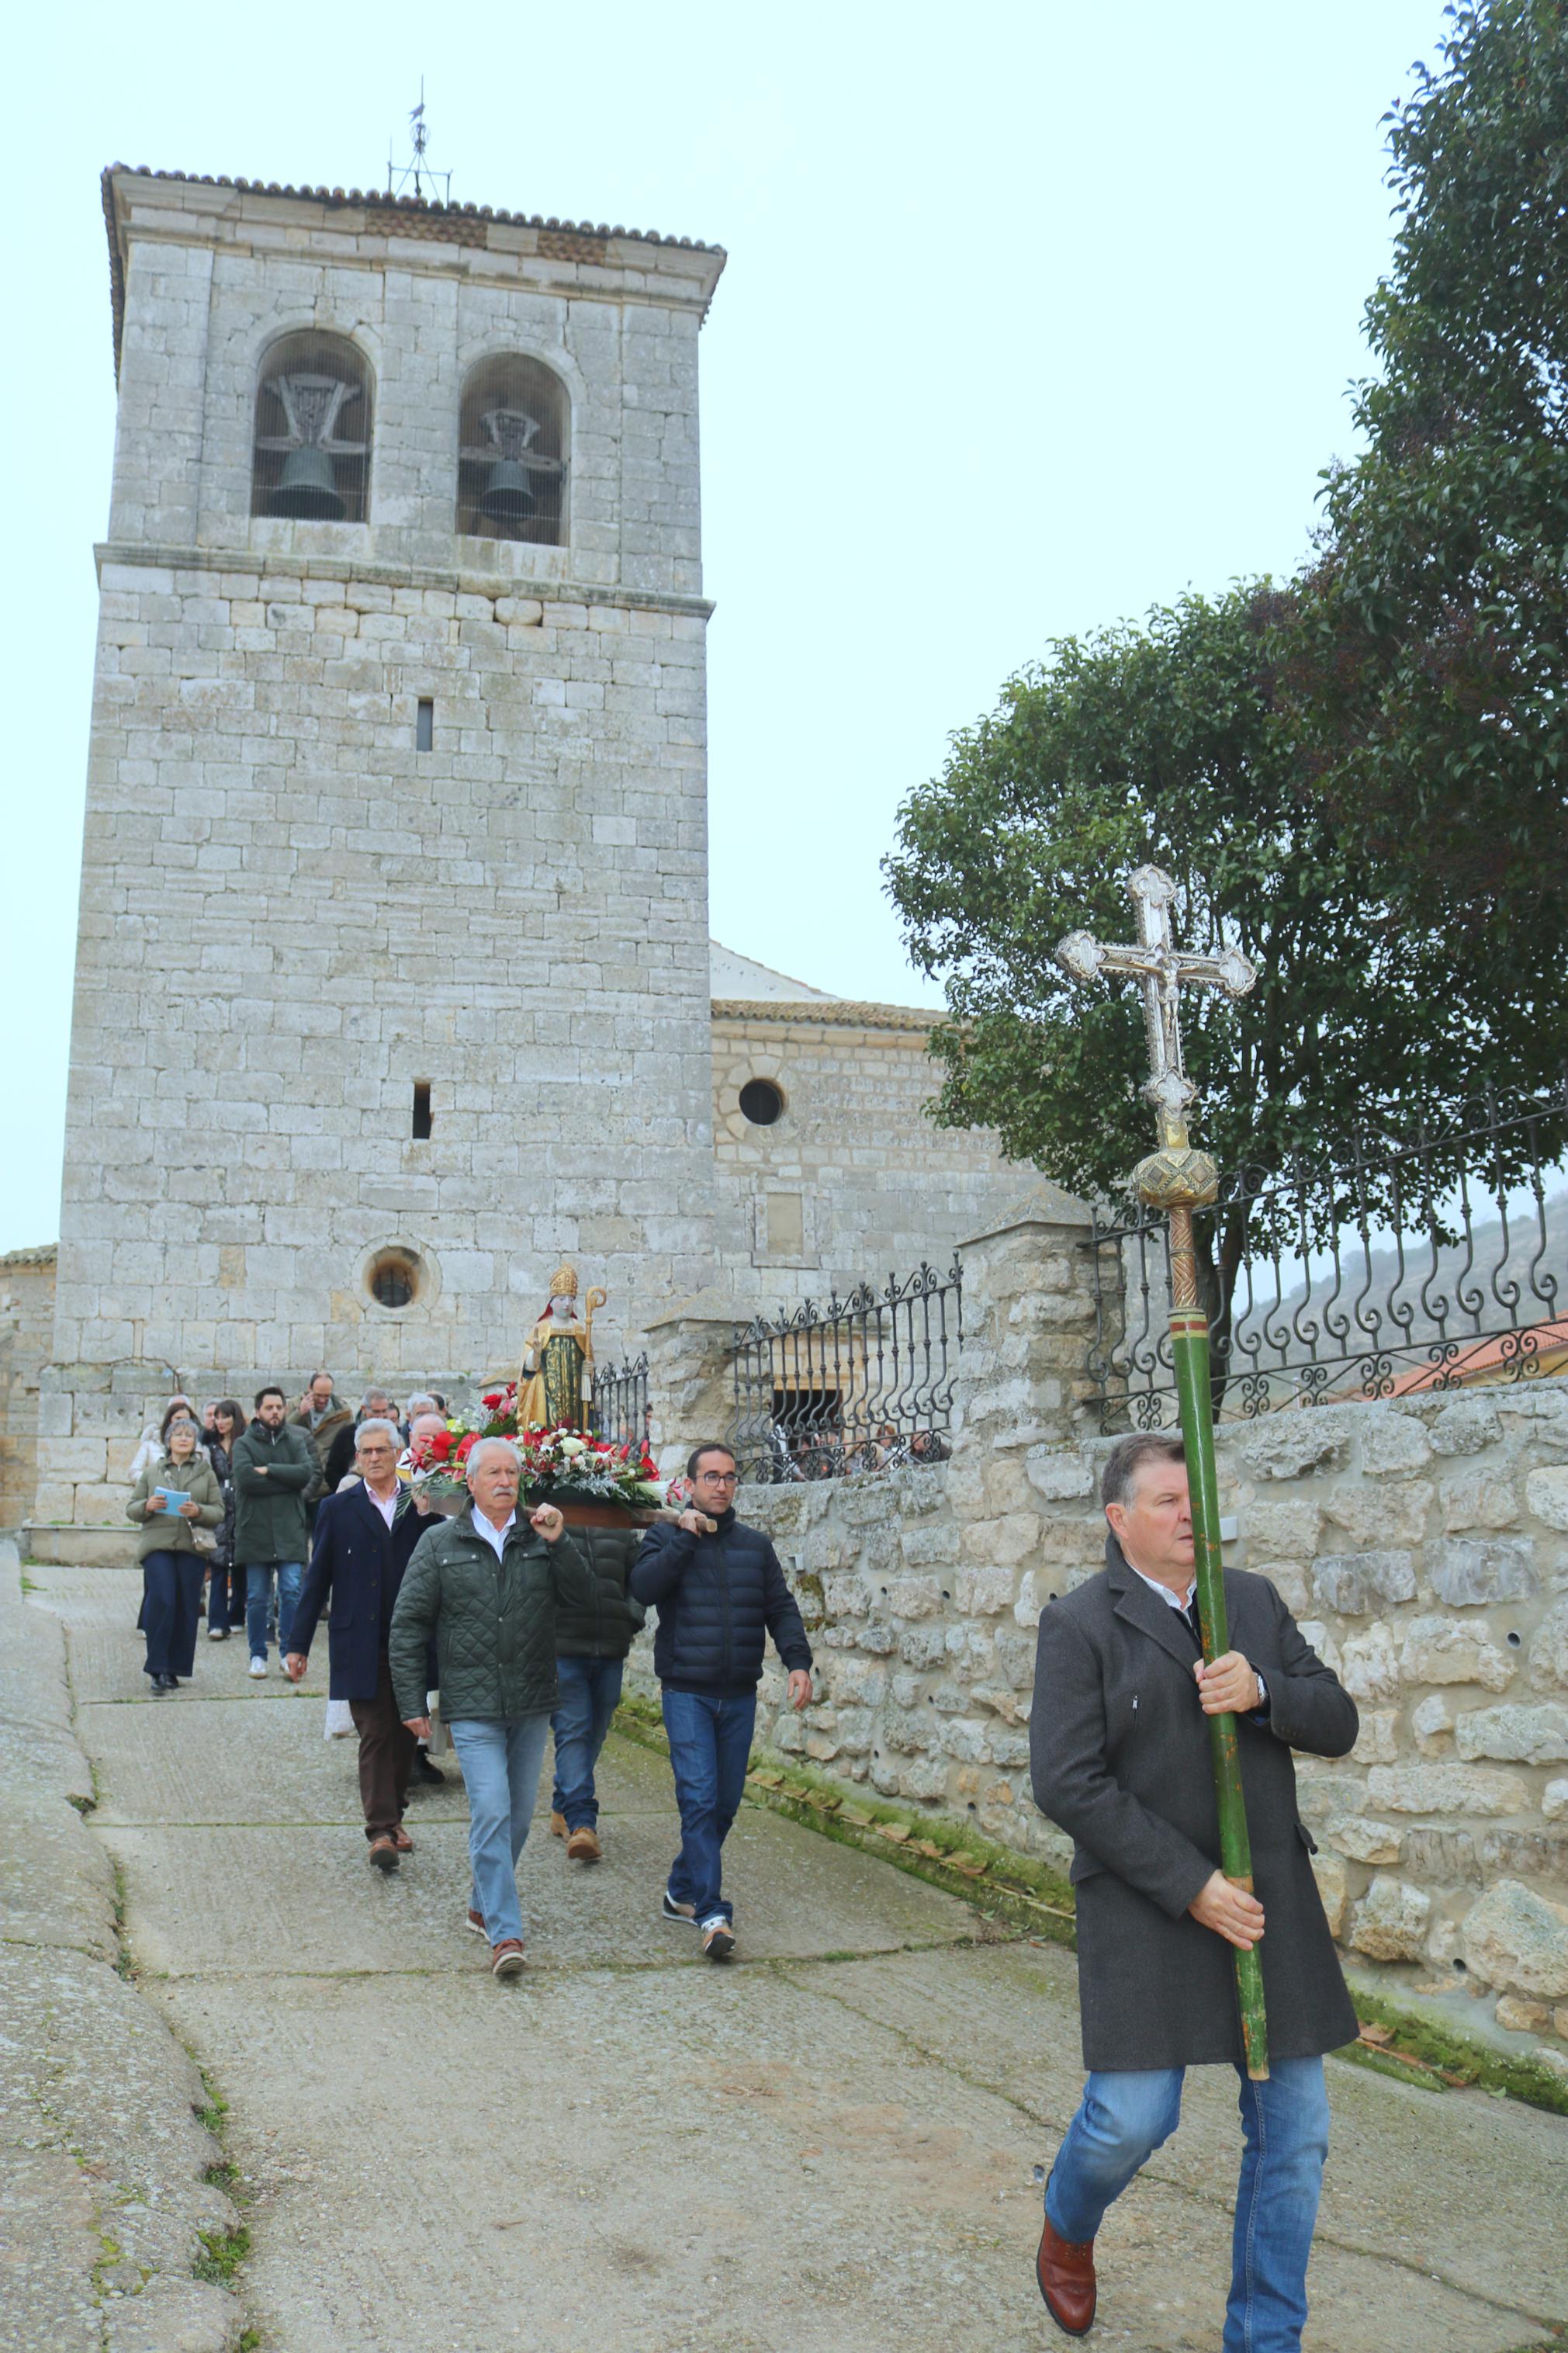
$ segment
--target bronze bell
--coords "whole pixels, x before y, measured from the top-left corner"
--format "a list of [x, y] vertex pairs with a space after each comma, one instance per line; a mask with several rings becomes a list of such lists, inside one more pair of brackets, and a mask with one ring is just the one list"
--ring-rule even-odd
[[515, 459], [501, 458], [489, 467], [485, 487], [479, 502], [479, 512], [488, 518], [499, 521], [526, 521], [537, 504], [528, 469]]
[[270, 514], [295, 519], [341, 520], [345, 512], [345, 503], [336, 488], [333, 463], [327, 452], [318, 447], [303, 446], [288, 452], [278, 485], [268, 502]]

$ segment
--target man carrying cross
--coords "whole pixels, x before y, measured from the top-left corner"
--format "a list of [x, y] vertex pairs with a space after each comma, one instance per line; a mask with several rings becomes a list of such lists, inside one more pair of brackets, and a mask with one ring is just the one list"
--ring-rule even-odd
[[1036, 2277], [1048, 2311], [1068, 2335], [1087, 2335], [1096, 2313], [1095, 2240], [1104, 2213], [1177, 2125], [1185, 2067], [1230, 2063], [1240, 2076], [1243, 2143], [1223, 2353], [1298, 2353], [1307, 2311], [1305, 2284], [1329, 2131], [1321, 2054], [1355, 2038], [1358, 2029], [1310, 1866], [1311, 1843], [1297, 1811], [1291, 1750], [1340, 1757], [1357, 1737], [1357, 1710], [1265, 1577], [1221, 1570], [1205, 1323], [1198, 1308], [1192, 1209], [1215, 1198], [1216, 1172], [1188, 1141], [1184, 1117], [1195, 1092], [1183, 1070], [1175, 1006], [1184, 981], [1245, 994], [1254, 976], [1239, 954], [1188, 958], [1171, 945], [1169, 878], [1145, 867], [1131, 881], [1141, 934], [1136, 947], [1107, 948], [1076, 933], [1058, 951], [1074, 978], [1125, 971], [1142, 983], [1161, 1146], [1136, 1172], [1139, 1193], [1172, 1216], [1172, 1335], [1184, 1436], [1145, 1431], [1119, 1439], [1103, 1469], [1107, 1567], [1042, 1612], [1029, 1730], [1035, 1802], [1073, 1838], [1085, 2091], [1049, 2172]]

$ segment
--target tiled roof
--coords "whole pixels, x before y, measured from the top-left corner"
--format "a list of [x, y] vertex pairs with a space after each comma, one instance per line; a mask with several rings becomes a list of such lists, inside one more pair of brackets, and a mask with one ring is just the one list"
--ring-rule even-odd
[[58, 1252], [57, 1245], [52, 1244], [32, 1248], [24, 1248], [0, 1255], [0, 1268], [15, 1268], [42, 1266], [56, 1263]]
[[116, 358], [118, 363], [123, 309], [123, 280], [115, 221], [113, 183], [115, 174], [232, 189], [239, 193], [319, 203], [329, 207], [354, 207], [393, 216], [401, 234], [436, 242], [483, 245], [485, 222], [529, 227], [541, 233], [541, 250], [550, 259], [578, 260], [602, 259], [603, 247], [613, 237], [726, 257], [723, 247], [690, 237], [666, 236], [657, 231], [568, 221], [474, 204], [454, 204], [371, 190], [299, 186], [226, 175], [195, 174], [116, 164], [105, 168], [101, 175], [102, 198], [109, 236]]
[[921, 1032], [927, 1032], [948, 1018], [943, 1011], [830, 998], [802, 1000], [713, 998], [710, 1012], [715, 1019]]
[[1389, 1382], [1385, 1394], [1404, 1397], [1437, 1392], [1457, 1385], [1515, 1379], [1561, 1371], [1568, 1362], [1568, 1318], [1546, 1321], [1513, 1334], [1464, 1344], [1455, 1356], [1441, 1363], [1413, 1366]]

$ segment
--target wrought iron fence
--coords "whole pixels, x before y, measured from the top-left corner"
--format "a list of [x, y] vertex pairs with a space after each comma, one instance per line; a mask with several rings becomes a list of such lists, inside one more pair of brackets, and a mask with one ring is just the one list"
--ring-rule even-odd
[[621, 1366], [594, 1366], [590, 1421], [595, 1432], [619, 1445], [640, 1445], [647, 1436], [649, 1414], [649, 1368], [647, 1352]]
[[[1568, 1369], [1568, 1078], [1542, 1094], [1485, 1092], [1433, 1113], [1394, 1114], [1353, 1136], [1331, 1163], [1299, 1160], [1275, 1176], [1244, 1168], [1224, 1183], [1219, 1203], [1196, 1219], [1207, 1282], [1216, 1416], [1244, 1419], [1287, 1406], [1434, 1391]], [[1097, 1327], [1088, 1363], [1104, 1430], [1173, 1425], [1178, 1416], [1168, 1334], [1169, 1271], [1166, 1221], [1142, 1210], [1095, 1218]]]
[[952, 1393], [963, 1341], [961, 1267], [956, 1260], [944, 1276], [925, 1263], [910, 1277], [890, 1276], [880, 1292], [863, 1282], [842, 1300], [835, 1293], [822, 1305], [808, 1301], [792, 1314], [736, 1325], [733, 1335], [733, 1443], [742, 1478], [775, 1483], [946, 1459]]

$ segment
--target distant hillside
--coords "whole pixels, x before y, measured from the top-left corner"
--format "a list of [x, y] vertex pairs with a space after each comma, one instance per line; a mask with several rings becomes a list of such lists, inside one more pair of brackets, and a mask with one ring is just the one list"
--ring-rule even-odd
[[[1568, 1314], [1568, 1189], [1558, 1189], [1544, 1203], [1545, 1239], [1532, 1203], [1521, 1216], [1493, 1217], [1475, 1228], [1470, 1242], [1433, 1249], [1426, 1237], [1405, 1237], [1403, 1257], [1395, 1246], [1376, 1249], [1364, 1260], [1357, 1236], [1342, 1236], [1340, 1266], [1315, 1270], [1309, 1282], [1300, 1260], [1282, 1261], [1278, 1280], [1289, 1288], [1277, 1303], [1274, 1268], [1267, 1259], [1252, 1265], [1250, 1296], [1245, 1271], [1236, 1292], [1237, 1369], [1249, 1360], [1248, 1341], [1258, 1345], [1258, 1366], [1308, 1362], [1315, 1352], [1333, 1357], [1379, 1345], [1424, 1348], [1438, 1341], [1506, 1332]], [[1349, 1336], [1312, 1342], [1298, 1323], [1337, 1324], [1349, 1320]]]

